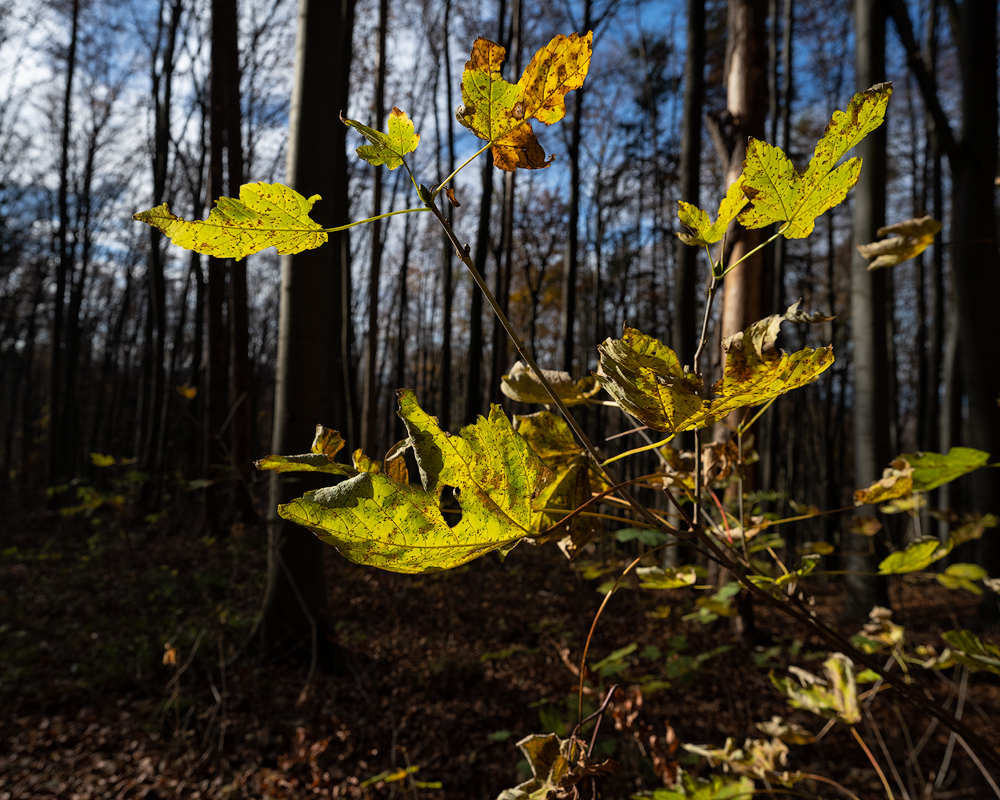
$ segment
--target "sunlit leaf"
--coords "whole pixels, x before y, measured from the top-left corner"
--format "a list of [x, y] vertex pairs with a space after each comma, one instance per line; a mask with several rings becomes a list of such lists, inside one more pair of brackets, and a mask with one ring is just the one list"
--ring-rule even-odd
[[729, 337], [722, 343], [726, 357], [723, 378], [713, 386], [713, 391], [722, 396], [711, 403], [710, 416], [720, 420], [734, 410], [742, 407], [762, 405], [780, 395], [813, 382], [834, 362], [832, 346], [815, 349], [808, 348], [789, 354], [777, 348], [775, 343], [781, 323], [786, 320], [786, 315], [773, 315], [752, 324], [744, 331]]
[[708, 758], [710, 766], [725, 765], [726, 770], [750, 777], [769, 780], [790, 787], [804, 776], [799, 772], [790, 772], [782, 768], [787, 765], [788, 746], [782, 739], [774, 737], [768, 740], [746, 738], [742, 747], [737, 747], [734, 739], [728, 737], [723, 748], [684, 744], [684, 750]]
[[[553, 401], [532, 370], [519, 361], [514, 365], [509, 374], [501, 376], [501, 391], [508, 397], [516, 401], [529, 404], [551, 404]], [[593, 376], [586, 376], [574, 382], [568, 372], [552, 370], [543, 370], [544, 375], [561, 400], [568, 406], [585, 403], [594, 395], [601, 390]]]
[[352, 455], [352, 459], [354, 467], [358, 472], [368, 472], [374, 474], [378, 474], [382, 471], [381, 466], [378, 462], [373, 460], [363, 453], [359, 447]]
[[903, 550], [891, 554], [879, 564], [879, 575], [900, 574], [922, 570], [946, 555], [951, 551], [952, 545], [950, 541], [943, 544], [936, 538], [926, 537], [912, 542]]
[[772, 578], [760, 575], [748, 575], [749, 580], [758, 586], [765, 588], [772, 587], [776, 589], [781, 589], [790, 584], [795, 583], [801, 578], [806, 576], [816, 569], [819, 563], [820, 555], [804, 555], [802, 559], [802, 566], [796, 570], [782, 575], [776, 578]]
[[649, 589], [673, 589], [693, 585], [696, 580], [696, 573], [694, 567], [684, 566], [673, 568], [649, 567], [640, 567], [635, 571], [640, 580], [640, 588]]
[[947, 454], [928, 452], [921, 452], [901, 455], [913, 470], [913, 491], [930, 491], [961, 476], [987, 465], [990, 455], [984, 451], [963, 447], [952, 447]]
[[523, 738], [517, 745], [524, 755], [530, 767], [533, 778], [501, 793], [496, 800], [543, 800], [557, 795], [572, 796], [574, 786], [581, 780], [610, 773], [619, 768], [612, 760], [597, 764], [589, 764], [577, 738], [563, 740], [555, 734], [536, 734]]
[[501, 77], [501, 69], [505, 56], [505, 48], [481, 36], [474, 44], [469, 60], [466, 64], [462, 79], [464, 105], [460, 108], [456, 119], [480, 138], [491, 143], [495, 166], [506, 171], [512, 171], [518, 168], [537, 169], [548, 167], [551, 157], [547, 160], [526, 116], [519, 85], [508, 82]]
[[90, 456], [91, 462], [95, 467], [104, 468], [112, 466], [117, 462], [114, 456], [91, 451]]
[[715, 419], [708, 416], [708, 403], [701, 398], [701, 379], [683, 369], [674, 351], [654, 338], [627, 326], [620, 340], [608, 339], [598, 347], [600, 354], [598, 381], [623, 409], [647, 426], [659, 431], [674, 432], [696, 429], [714, 423]]
[[392, 170], [402, 165], [404, 156], [416, 149], [420, 140], [420, 135], [415, 133], [413, 123], [403, 111], [394, 107], [390, 114], [387, 125], [387, 132], [383, 133], [375, 130], [356, 121], [340, 117], [343, 123], [358, 130], [371, 144], [357, 147], [357, 155], [374, 166], [383, 165]]
[[975, 670], [984, 670], [1000, 675], [1000, 648], [989, 642], [983, 641], [969, 630], [942, 632], [942, 637], [949, 645], [952, 650], [952, 658], [959, 663], [964, 664]]
[[836, 111], [826, 129], [805, 172], [800, 175], [781, 149], [750, 137], [743, 166], [744, 192], [753, 204], [739, 215], [739, 222], [746, 228], [761, 228], [776, 222], [782, 223], [782, 233], [788, 238], [804, 238], [812, 232], [817, 217], [842, 201], [857, 182], [861, 167], [861, 158], [853, 158], [834, 169], [840, 158], [883, 122], [887, 103], [892, 91], [891, 84], [885, 83], [855, 95], [845, 112]]
[[[399, 414], [407, 428], [424, 489], [398, 484], [387, 475], [364, 472], [333, 487], [308, 492], [302, 497], [278, 508], [280, 516], [307, 527], [353, 562], [398, 572], [421, 573], [452, 568], [494, 550], [507, 551], [530, 532], [533, 499], [553, 476], [495, 404], [488, 419], [481, 418], [455, 436], [443, 432], [434, 418], [421, 409], [411, 391], [399, 390]], [[452, 488], [462, 511], [461, 519], [449, 526], [442, 513], [440, 493], [446, 485]]]
[[853, 663], [843, 654], [835, 653], [823, 663], [826, 676], [826, 681], [799, 670], [799, 685], [795, 684], [789, 677], [778, 677], [772, 672], [770, 676], [772, 683], [788, 697], [791, 705], [822, 716], [836, 718], [848, 724], [854, 724], [861, 719], [857, 698], [856, 685], [853, 669]]
[[518, 84], [519, 98], [523, 105], [523, 118], [534, 118], [546, 125], [550, 125], [562, 119], [566, 113], [565, 96], [568, 92], [580, 88], [583, 84], [588, 72], [591, 59], [593, 34], [589, 32], [582, 37], [575, 33], [568, 36], [558, 34], [544, 47], [537, 51], [523, 73]]
[[658, 788], [649, 793], [632, 795], [635, 800], [695, 800], [751, 800], [754, 796], [754, 782], [750, 777], [730, 775], [711, 775], [707, 777], [696, 777], [682, 771], [679, 782], [672, 788]]
[[685, 201], [678, 201], [678, 216], [682, 224], [687, 227], [689, 232], [680, 232], [676, 234], [684, 244], [692, 246], [706, 246], [721, 240], [730, 224], [749, 201], [743, 193], [743, 181], [742, 176], [731, 184], [720, 206], [716, 221], [712, 222], [707, 212]]
[[896, 459], [890, 467], [885, 469], [882, 478], [867, 488], [854, 491], [854, 502], [856, 506], [883, 503], [895, 499], [909, 496], [913, 490], [912, 468], [902, 459]]
[[981, 588], [974, 583], [988, 577], [988, 572], [977, 564], [965, 563], [955, 563], [948, 566], [944, 572], [935, 575], [936, 580], [942, 585], [951, 590], [963, 589], [977, 596], [981, 596], [983, 592]]
[[771, 721], [757, 723], [756, 727], [768, 736], [775, 737], [788, 744], [801, 745], [811, 744], [815, 739], [815, 735], [798, 724], [788, 721], [779, 716], [772, 716]]
[[929, 216], [916, 219], [912, 219], [879, 228], [877, 232], [879, 236], [891, 235], [890, 238], [867, 244], [860, 244], [855, 247], [863, 258], [874, 259], [868, 266], [868, 270], [894, 266], [919, 255], [933, 242], [936, 235], [942, 229], [942, 223]]
[[279, 254], [293, 254], [319, 247], [329, 239], [319, 224], [310, 219], [309, 213], [320, 196], [314, 195], [307, 199], [297, 192], [283, 185], [259, 182], [241, 186], [239, 200], [220, 196], [207, 221], [186, 221], [175, 216], [165, 204], [134, 215], [133, 219], [156, 227], [169, 237], [177, 246], [217, 258], [234, 258], [238, 260], [272, 246], [276, 247]]
[[354, 467], [338, 463], [334, 459], [336, 455], [344, 446], [344, 441], [339, 432], [317, 424], [315, 437], [309, 453], [289, 456], [271, 455], [254, 462], [257, 469], [281, 472], [301, 471], [308, 472], [320, 472], [348, 477], [358, 475], [358, 470]]

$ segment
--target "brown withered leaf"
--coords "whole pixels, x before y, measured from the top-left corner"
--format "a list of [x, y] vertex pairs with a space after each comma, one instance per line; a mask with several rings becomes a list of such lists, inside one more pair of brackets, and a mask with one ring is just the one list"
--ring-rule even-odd
[[868, 266], [869, 271], [881, 268], [894, 266], [919, 255], [933, 242], [935, 237], [942, 229], [942, 223], [930, 216], [919, 217], [879, 228], [877, 232], [879, 236], [890, 236], [890, 238], [867, 244], [857, 245], [857, 250], [864, 258], [875, 259]]

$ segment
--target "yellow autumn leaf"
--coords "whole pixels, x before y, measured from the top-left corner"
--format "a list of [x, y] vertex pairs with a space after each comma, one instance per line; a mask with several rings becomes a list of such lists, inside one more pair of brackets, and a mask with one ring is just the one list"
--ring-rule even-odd
[[698, 376], [684, 370], [675, 352], [654, 338], [627, 326], [621, 340], [608, 339], [598, 347], [600, 358], [597, 380], [624, 410], [649, 427], [661, 431], [677, 432], [696, 429], [714, 423], [714, 418], [707, 417], [708, 403], [701, 397], [702, 381]]
[[500, 76], [506, 51], [503, 47], [481, 36], [476, 40], [463, 74], [463, 104], [457, 115], [458, 121], [482, 139], [491, 143], [494, 162], [501, 170], [512, 171], [518, 168], [538, 169], [547, 167], [550, 162], [526, 119], [518, 85], [509, 83]]
[[91, 452], [90, 455], [91, 461], [93, 465], [102, 468], [113, 466], [117, 462], [114, 456], [109, 455], [96, 452]]
[[532, 129], [530, 120], [535, 118], [548, 126], [565, 116], [565, 93], [581, 87], [589, 67], [592, 45], [592, 32], [581, 38], [575, 33], [569, 36], [558, 35], [536, 53], [516, 85], [502, 79], [501, 72], [506, 50], [501, 46], [481, 36], [476, 42], [463, 72], [462, 83], [463, 103], [456, 115], [458, 121], [482, 139], [491, 143], [495, 166], [506, 171], [547, 168], [553, 157], [547, 158]]
[[723, 378], [713, 386], [713, 391], [722, 396], [711, 403], [710, 415], [719, 420], [738, 408], [761, 405], [784, 393], [811, 383], [834, 362], [832, 345], [815, 349], [808, 348], [789, 354], [777, 348], [775, 342], [782, 322], [796, 317], [785, 316], [793, 311], [802, 316], [795, 303], [786, 314], [770, 316], [751, 325], [744, 331], [727, 338], [722, 344], [726, 357]]
[[320, 196], [315, 195], [307, 199], [297, 192], [283, 185], [259, 182], [241, 186], [239, 200], [220, 196], [207, 221], [186, 221], [175, 216], [165, 203], [153, 209], [135, 214], [132, 219], [157, 227], [178, 246], [217, 258], [234, 258], [238, 260], [272, 246], [276, 247], [279, 254], [292, 254], [319, 247], [329, 239], [322, 226], [309, 218], [309, 213]]
[[534, 118], [546, 125], [550, 125], [562, 119], [566, 113], [565, 94], [582, 86], [588, 72], [591, 58], [593, 31], [582, 37], [575, 33], [568, 36], [560, 34], [555, 37], [544, 47], [537, 51], [518, 82], [519, 99], [523, 104], [524, 118]]
[[386, 133], [375, 130], [357, 121], [344, 118], [342, 114], [340, 118], [344, 124], [357, 130], [371, 143], [358, 147], [356, 151], [359, 157], [375, 166], [384, 165], [391, 171], [403, 164], [403, 157], [417, 148], [421, 136], [415, 133], [413, 123], [406, 114], [398, 108], [393, 107], [388, 120]]
[[930, 216], [919, 217], [879, 228], [877, 232], [879, 236], [890, 236], [890, 238], [867, 244], [857, 244], [857, 251], [865, 258], [875, 260], [867, 266], [869, 271], [885, 267], [891, 267], [920, 255], [933, 242], [936, 235], [942, 228], [942, 223]]
[[885, 469], [882, 478], [867, 488], [857, 490], [854, 494], [854, 502], [856, 506], [871, 504], [879, 504], [892, 500], [909, 496], [913, 490], [913, 470], [904, 459], [896, 459], [891, 466]]
[[692, 246], [705, 246], [721, 241], [729, 225], [747, 204], [748, 200], [743, 191], [743, 175], [729, 186], [730, 187], [720, 206], [716, 221], [712, 222], [707, 212], [690, 203], [678, 200], [678, 215], [681, 222], [690, 232], [677, 232], [677, 236], [684, 244]]
[[806, 238], [812, 231], [817, 217], [842, 201], [857, 182], [862, 164], [860, 158], [853, 158], [835, 168], [841, 157], [884, 122], [885, 109], [892, 92], [891, 83], [883, 83], [854, 95], [846, 111], [835, 111], [805, 172], [800, 174], [781, 149], [750, 137], [743, 166], [743, 191], [753, 204], [739, 215], [738, 220], [745, 228], [756, 229], [778, 222], [783, 223], [781, 231], [786, 238]]

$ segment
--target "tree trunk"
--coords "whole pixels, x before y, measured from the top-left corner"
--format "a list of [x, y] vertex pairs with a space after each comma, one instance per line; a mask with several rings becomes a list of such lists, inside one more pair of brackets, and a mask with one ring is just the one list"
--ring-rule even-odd
[[[852, 259], [851, 308], [854, 384], [854, 431], [855, 485], [865, 487], [877, 480], [889, 459], [889, 399], [887, 395], [886, 288], [884, 271], [867, 271], [868, 261], [855, 250]], [[878, 228], [885, 224], [886, 128], [884, 124], [855, 148], [865, 163], [854, 191], [854, 244], [876, 241]], [[882, 550], [880, 538], [848, 534], [845, 541], [848, 590], [845, 618], [863, 618], [874, 605], [888, 605], [886, 580], [874, 575]], [[885, 10], [880, 0], [859, 0], [856, 4], [856, 87], [863, 90], [885, 79]], [[857, 510], [856, 515], [875, 515], [872, 506], [863, 506]]]
[[[705, 23], [705, 0], [688, 0], [687, 45], [680, 172], [681, 200], [700, 206], [700, 179], [703, 105], [704, 99]], [[673, 347], [683, 365], [692, 365], [698, 337], [697, 301], [699, 248], [690, 247], [677, 240], [677, 282], [675, 294], [675, 320], [672, 327]]]
[[[376, 446], [378, 401], [377, 370], [379, 321], [378, 316], [378, 304], [382, 247], [382, 221], [377, 219], [371, 224], [371, 252], [369, 276], [368, 321], [365, 361], [365, 380], [362, 406], [365, 419], [361, 447], [371, 457], [377, 457]], [[388, 0], [379, 0], [378, 42], [375, 97], [373, 103], [374, 129], [382, 132], [385, 118], [386, 43], [388, 20]], [[372, 216], [377, 218], [381, 213], [383, 181], [382, 167], [376, 165], [373, 169], [373, 185]]]
[[[1000, 292], [1000, 263], [995, 235], [994, 179], [997, 173], [998, 122], [997, 93], [997, 57], [995, 39], [997, 8], [996, 0], [965, 0], [960, 7], [957, 39], [962, 85], [962, 135], [958, 150], [960, 157], [952, 166], [953, 190], [951, 241], [951, 271], [955, 296], [962, 374], [968, 400], [967, 445], [990, 452], [994, 461], [1000, 454], [1000, 411], [996, 402], [1000, 394], [1000, 372], [994, 367], [1000, 347], [1000, 319], [995, 308]], [[984, 469], [969, 477], [969, 510], [983, 513], [1000, 511], [1000, 470]], [[993, 576], [1000, 575], [1000, 537], [987, 535], [977, 543], [977, 562]], [[996, 619], [998, 607], [995, 598], [983, 605], [983, 612]]]
[[[275, 453], [300, 452], [312, 438], [318, 422], [350, 434], [350, 388], [344, 384], [345, 323], [342, 310], [351, 308], [349, 299], [341, 297], [347, 282], [349, 248], [345, 235], [331, 234], [328, 246], [283, 258], [275, 407], [272, 449]], [[289, 184], [307, 197], [318, 193], [325, 199], [313, 209], [313, 218], [326, 228], [344, 223], [349, 204], [344, 130], [337, 113], [346, 108], [354, 16], [354, 0], [333, 3], [316, 0], [300, 0], [287, 172]], [[329, 642], [322, 543], [309, 531], [279, 518], [276, 506], [326, 482], [305, 473], [272, 473], [269, 510], [269, 556], [268, 583], [263, 616], [256, 633], [260, 652], [266, 659], [285, 654], [317, 658], [325, 667], [337, 669], [346, 665]]]
[[59, 223], [57, 238], [56, 290], [50, 336], [51, 342], [47, 476], [48, 486], [62, 483], [68, 476], [63, 450], [63, 414], [64, 363], [63, 353], [65, 298], [67, 280], [72, 271], [73, 256], [68, 240], [69, 213], [68, 208], [69, 176], [69, 157], [73, 83], [75, 71], [80, 4], [79, 0], [73, 0], [71, 11], [71, 30], [67, 56], [66, 82], [63, 97], [58, 204]]

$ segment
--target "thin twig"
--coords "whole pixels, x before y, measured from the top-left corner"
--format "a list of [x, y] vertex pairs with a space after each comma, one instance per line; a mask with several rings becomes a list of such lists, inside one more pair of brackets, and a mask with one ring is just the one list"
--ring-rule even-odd
[[857, 731], [855, 726], [851, 724], [850, 729], [855, 738], [866, 754], [874, 768], [880, 778], [884, 788], [890, 800], [894, 800], [894, 796], [882, 769], [860, 735]]

